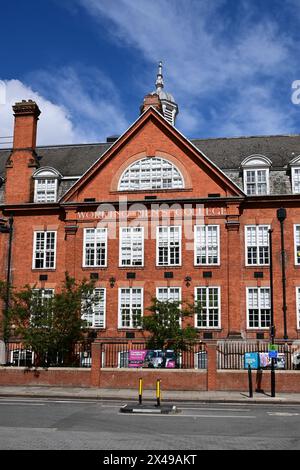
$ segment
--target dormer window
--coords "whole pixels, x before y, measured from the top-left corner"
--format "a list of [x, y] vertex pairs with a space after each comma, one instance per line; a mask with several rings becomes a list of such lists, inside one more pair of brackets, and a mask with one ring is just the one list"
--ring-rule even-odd
[[57, 201], [58, 185], [59, 180], [61, 176], [57, 171], [51, 168], [41, 168], [33, 174], [34, 182], [34, 203], [52, 203]]
[[300, 155], [299, 155], [293, 159], [290, 163], [291, 170], [291, 174], [292, 192], [294, 194], [300, 194]]
[[244, 160], [242, 163], [243, 172], [244, 188], [245, 193], [250, 196], [255, 195], [264, 195], [269, 194], [269, 169], [271, 165], [271, 161], [267, 158], [263, 156], [259, 155], [252, 155]]
[[119, 191], [145, 190], [184, 189], [184, 182], [183, 177], [178, 169], [172, 163], [165, 159], [158, 157], [148, 157], [134, 162], [128, 167], [120, 178], [119, 187]]

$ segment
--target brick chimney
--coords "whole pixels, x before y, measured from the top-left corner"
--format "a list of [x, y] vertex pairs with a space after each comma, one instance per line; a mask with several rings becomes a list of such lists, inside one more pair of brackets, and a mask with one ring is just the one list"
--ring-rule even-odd
[[15, 118], [13, 146], [12, 152], [8, 159], [6, 166], [5, 204], [12, 204], [32, 202], [32, 191], [33, 187], [32, 176], [33, 171], [38, 167], [38, 163], [35, 150], [36, 146], [37, 122], [40, 114], [40, 110], [35, 102], [31, 100], [26, 101], [24, 100], [15, 104], [13, 108]]
[[162, 107], [161, 102], [159, 96], [155, 93], [153, 94], [149, 94], [145, 96], [142, 104], [140, 108], [141, 113], [142, 113], [148, 109], [151, 106], [155, 108], [160, 112], [162, 112]]

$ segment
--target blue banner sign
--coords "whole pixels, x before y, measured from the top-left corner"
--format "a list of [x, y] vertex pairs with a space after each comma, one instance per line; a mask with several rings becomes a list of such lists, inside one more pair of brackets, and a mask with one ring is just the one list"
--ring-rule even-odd
[[247, 369], [250, 364], [251, 369], [258, 369], [259, 365], [259, 356], [257, 352], [252, 352], [254, 353], [245, 353], [244, 356], [244, 368]]

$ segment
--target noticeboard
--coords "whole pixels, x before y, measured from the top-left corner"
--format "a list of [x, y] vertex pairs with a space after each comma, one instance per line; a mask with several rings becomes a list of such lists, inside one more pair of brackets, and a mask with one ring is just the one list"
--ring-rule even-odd
[[251, 352], [249, 353], [245, 353], [244, 356], [244, 368], [247, 369], [249, 368], [249, 364], [251, 368], [252, 369], [258, 369], [259, 365], [259, 356], [257, 352]]

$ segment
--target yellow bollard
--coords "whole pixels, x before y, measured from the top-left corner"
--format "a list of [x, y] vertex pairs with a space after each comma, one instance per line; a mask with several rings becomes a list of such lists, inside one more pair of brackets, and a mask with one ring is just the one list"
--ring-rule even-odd
[[142, 399], [143, 385], [143, 380], [141, 377], [139, 380], [139, 405], [143, 404], [142, 403]]
[[161, 380], [159, 379], [157, 379], [156, 384], [156, 392], [157, 406], [160, 407], [161, 397]]

